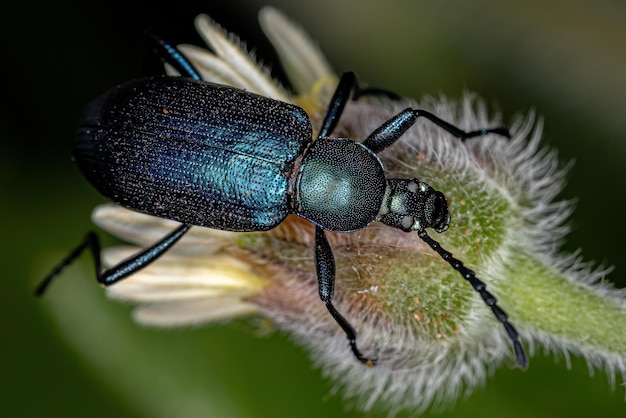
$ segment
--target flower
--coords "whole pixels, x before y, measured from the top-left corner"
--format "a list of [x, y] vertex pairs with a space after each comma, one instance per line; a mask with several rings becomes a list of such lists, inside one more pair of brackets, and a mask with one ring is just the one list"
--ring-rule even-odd
[[[434, 404], [446, 404], [483, 383], [495, 367], [512, 360], [510, 341], [485, 304], [464, 279], [416, 236], [379, 224], [349, 234], [327, 233], [337, 261], [335, 304], [357, 330], [360, 350], [379, 359], [375, 368], [366, 368], [350, 354], [344, 333], [331, 318], [319, 298], [313, 256], [314, 236], [311, 224], [292, 215], [276, 229], [261, 233], [240, 233], [194, 228], [160, 260], [106, 290], [110, 297], [134, 303], [137, 322], [158, 326], [196, 326], [246, 315], [263, 315], [310, 350], [313, 360], [361, 410], [369, 410], [383, 403], [392, 414], [404, 408], [417, 413]], [[560, 255], [557, 249], [569, 230], [564, 224], [572, 209], [571, 202], [555, 200], [563, 185], [566, 170], [559, 167], [556, 153], [540, 146], [542, 124], [532, 114], [511, 125], [512, 139], [491, 135], [462, 142], [430, 123], [418, 123], [380, 155], [389, 177], [419, 178], [446, 194], [452, 219], [449, 230], [435, 238], [481, 278], [517, 327], [526, 346], [583, 356], [592, 368], [604, 368], [610, 376], [626, 374], [625, 294], [600, 281], [609, 270], [594, 269], [577, 255]], [[273, 8], [264, 8], [260, 17], [264, 30], [276, 48], [296, 92], [295, 96], [270, 78], [269, 71], [259, 66], [236, 37], [227, 34], [206, 16], [199, 16], [195, 24], [212, 52], [188, 44], [179, 47], [206, 79], [303, 106], [318, 128], [338, 78], [308, 35]], [[460, 104], [443, 98], [427, 98], [420, 102], [369, 94], [347, 105], [333, 136], [362, 139], [396, 113], [408, 107], [426, 109], [465, 130], [502, 125], [498, 117], [490, 117], [482, 101], [468, 93]], [[93, 221], [112, 234], [141, 247], [149, 246], [174, 228], [176, 224], [109, 204], [96, 208]], [[137, 249], [112, 247], [104, 251], [105, 264], [114, 265]]]

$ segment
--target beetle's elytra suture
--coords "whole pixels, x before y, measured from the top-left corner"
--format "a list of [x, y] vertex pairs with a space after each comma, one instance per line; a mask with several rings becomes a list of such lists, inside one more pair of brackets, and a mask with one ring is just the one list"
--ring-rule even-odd
[[357, 347], [355, 330], [333, 305], [335, 270], [334, 256], [324, 231], [347, 232], [363, 229], [376, 220], [406, 232], [413, 231], [471, 284], [504, 327], [513, 344], [518, 364], [525, 369], [527, 361], [518, 333], [485, 285], [471, 270], [427, 234], [426, 229], [431, 228], [440, 233], [447, 230], [450, 219], [445, 195], [418, 179], [387, 178], [377, 154], [393, 144], [422, 116], [462, 140], [491, 133], [508, 137], [508, 130], [501, 128], [464, 132], [424, 110], [408, 108], [387, 121], [359, 143], [349, 139], [329, 137], [357, 85], [353, 73], [344, 73], [332, 98], [317, 138], [313, 139], [311, 123], [305, 111], [299, 107], [225, 86], [203, 82], [193, 66], [174, 48], [155, 37], [157, 46], [184, 77], [158, 77], [131, 82], [108, 91], [89, 105], [75, 142], [75, 160], [86, 178], [107, 198], [127, 208], [181, 222], [181, 226], [149, 248], [105, 271], [101, 271], [99, 239], [91, 232], [37, 287], [36, 294], [41, 295], [56, 276], [86, 249], [92, 251], [98, 281], [105, 286], [112, 285], [151, 263], [170, 248], [194, 225], [233, 231], [260, 231], [274, 228], [291, 212], [315, 224], [315, 261], [320, 297], [333, 317], [346, 334], [356, 359], [371, 367], [377, 360], [363, 356]]

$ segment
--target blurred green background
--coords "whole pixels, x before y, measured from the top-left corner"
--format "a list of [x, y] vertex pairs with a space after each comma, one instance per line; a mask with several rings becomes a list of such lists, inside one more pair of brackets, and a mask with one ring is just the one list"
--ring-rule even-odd
[[[146, 6], [132, 1], [75, 4], [21, 2], [21, 6], [0, 6], [3, 66], [0, 168], [2, 236], [0, 242], [1, 276], [0, 417], [273, 417], [366, 416], [357, 412], [346, 411], [341, 397], [330, 394], [333, 387], [310, 362], [306, 353], [280, 332], [259, 337], [255, 326], [244, 321], [194, 330], [164, 331], [140, 328], [130, 320], [129, 307], [107, 300], [92, 278], [91, 262], [86, 256], [40, 301], [30, 294], [36, 282], [91, 228], [90, 209], [104, 200], [87, 184], [69, 158], [72, 138], [83, 105], [97, 94], [121, 82], [162, 71], [159, 62], [141, 46], [141, 33], [151, 27], [173, 42], [201, 43], [192, 25], [194, 15], [204, 12], [246, 40], [264, 62], [276, 63], [276, 57], [260, 31], [255, 15], [263, 4], [275, 4], [303, 25], [320, 44], [336, 71], [355, 70], [362, 81], [417, 98], [425, 94], [459, 97], [464, 89], [476, 91], [510, 121], [516, 113], [533, 109], [545, 118], [545, 144], [558, 148], [563, 163], [576, 159], [563, 198], [578, 198], [565, 251], [581, 248], [585, 259], [616, 266], [609, 278], [617, 287], [625, 287], [626, 186], [626, 3], [622, 1], [400, 1], [248, 1], [198, 2], [181, 0], [171, 4]], [[584, 361], [574, 358], [569, 372], [564, 359], [538, 349], [527, 373], [502, 368], [477, 392], [436, 417], [624, 417], [626, 410], [623, 386], [612, 390], [604, 372], [590, 376]], [[385, 417], [384, 410], [367, 416]]]

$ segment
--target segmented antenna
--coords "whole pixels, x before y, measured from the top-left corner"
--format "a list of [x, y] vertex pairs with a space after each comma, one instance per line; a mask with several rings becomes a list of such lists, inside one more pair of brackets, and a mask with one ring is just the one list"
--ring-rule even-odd
[[450, 252], [441, 247], [439, 243], [428, 235], [424, 229], [417, 231], [419, 237], [425, 242], [468, 281], [472, 286], [480, 295], [487, 306], [489, 306], [496, 317], [503, 325], [509, 337], [513, 343], [515, 353], [518, 364], [524, 370], [527, 366], [527, 359], [522, 345], [519, 338], [519, 334], [515, 328], [508, 320], [508, 316], [497, 304], [497, 300], [495, 296], [486, 290], [486, 284], [476, 276], [474, 271], [464, 266], [462, 262], [454, 257]]

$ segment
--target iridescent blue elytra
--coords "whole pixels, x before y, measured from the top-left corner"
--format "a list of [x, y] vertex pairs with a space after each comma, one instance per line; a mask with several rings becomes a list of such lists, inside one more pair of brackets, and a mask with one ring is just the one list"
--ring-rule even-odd
[[54, 278], [87, 248], [93, 253], [97, 281], [108, 287], [150, 264], [167, 251], [194, 225], [234, 231], [264, 231], [276, 226], [291, 212], [315, 224], [315, 264], [320, 299], [347, 336], [351, 350], [358, 361], [372, 367], [377, 360], [364, 356], [356, 345], [356, 332], [350, 323], [334, 306], [335, 262], [325, 231], [348, 232], [361, 229], [376, 221], [406, 232], [414, 231], [476, 290], [503, 326], [513, 344], [518, 364], [525, 368], [526, 358], [518, 333], [485, 285], [472, 271], [427, 234], [427, 227], [443, 233], [449, 226], [450, 218], [445, 195], [419, 179], [387, 178], [378, 154], [393, 144], [422, 116], [462, 140], [491, 133], [508, 136], [504, 128], [487, 129], [465, 132], [424, 110], [408, 108], [386, 121], [361, 142], [330, 136], [348, 101], [360, 93], [354, 74], [346, 72], [339, 82], [317, 136], [313, 139], [311, 123], [304, 110], [296, 106], [229, 87], [204, 82], [186, 59], [172, 47], [157, 39], [158, 43], [185, 77], [161, 77], [134, 81], [106, 92], [89, 105], [75, 142], [75, 159], [83, 174], [104, 196], [127, 208], [180, 222], [180, 226], [151, 246], [105, 271], [101, 271], [100, 246], [97, 236], [91, 232], [38, 286], [36, 293], [42, 294]]
[[235, 231], [267, 230], [273, 228], [291, 212], [289, 189], [292, 185], [295, 161], [311, 141], [312, 131], [308, 116], [301, 108], [232, 88], [179, 77], [161, 77], [129, 83], [110, 90], [89, 105], [75, 144], [76, 161], [85, 176], [104, 196], [126, 207], [184, 223]]

